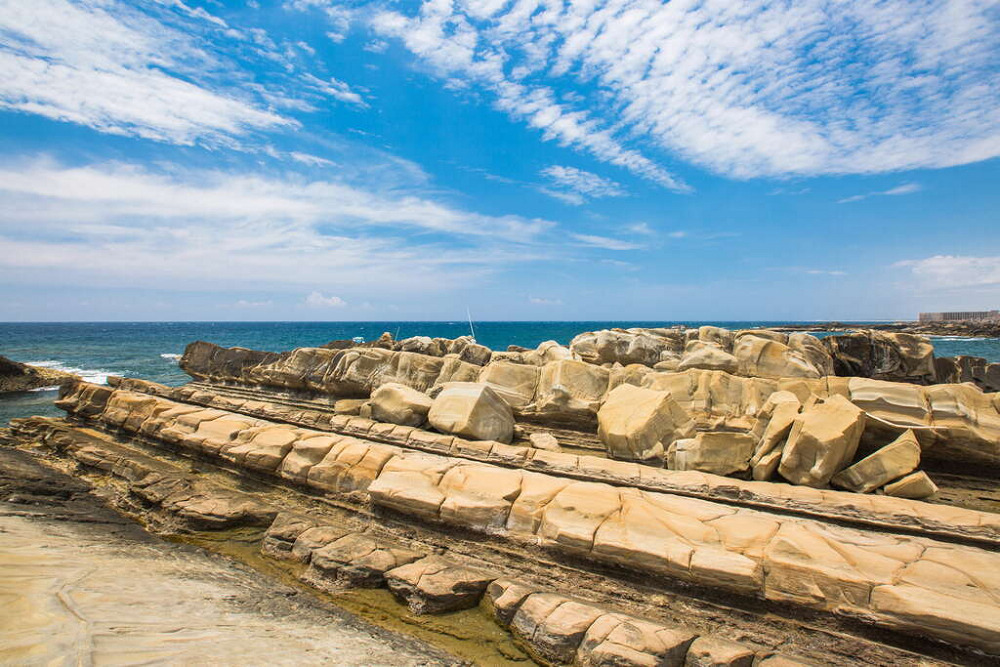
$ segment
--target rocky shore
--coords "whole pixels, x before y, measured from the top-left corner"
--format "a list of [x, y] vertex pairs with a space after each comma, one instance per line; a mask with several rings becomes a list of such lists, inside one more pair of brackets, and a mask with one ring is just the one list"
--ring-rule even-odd
[[52, 369], [30, 365], [14, 361], [0, 355], [0, 394], [6, 393], [30, 391], [36, 389], [59, 386], [65, 382], [80, 380], [79, 376]]
[[863, 325], [837, 322], [829, 322], [799, 325], [785, 325], [774, 329], [787, 332], [791, 331], [814, 332], [834, 331], [841, 332], [855, 331], [861, 328], [869, 330], [903, 333], [909, 333], [928, 336], [962, 336], [992, 338], [1000, 337], [1000, 321], [992, 320], [978, 320], [974, 321], [903, 322], [883, 323], [867, 323]]
[[566, 348], [552, 341], [531, 349], [490, 350], [472, 340], [417, 338], [271, 352], [192, 342], [179, 362], [193, 382], [174, 388], [134, 379], [113, 379], [110, 386], [68, 383], [57, 401], [67, 417], [16, 419], [0, 439], [78, 477], [155, 532], [217, 534], [224, 544], [235, 529], [254, 534], [252, 563], [278, 566], [314, 590], [340, 597], [356, 591], [381, 591], [399, 601], [396, 613], [445, 623], [455, 613], [491, 648], [472, 662], [532, 661], [549, 665], [597, 665], [988, 664], [1000, 656], [1000, 496], [1000, 395], [975, 382], [954, 383], [927, 339], [902, 332], [864, 331], [818, 339], [806, 333], [701, 329], [635, 329], [582, 332]]

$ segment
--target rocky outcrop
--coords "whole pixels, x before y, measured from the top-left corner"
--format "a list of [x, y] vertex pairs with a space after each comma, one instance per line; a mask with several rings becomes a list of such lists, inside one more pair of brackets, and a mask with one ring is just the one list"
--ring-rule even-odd
[[920, 463], [920, 445], [912, 431], [908, 431], [895, 441], [838, 473], [831, 480], [834, 486], [861, 493], [870, 492], [914, 471]]
[[941, 383], [972, 383], [986, 392], [1000, 392], [1000, 363], [989, 363], [985, 358], [968, 356], [960, 356], [956, 357], [941, 357], [935, 358], [936, 382]]
[[514, 418], [510, 406], [502, 400], [498, 394], [487, 385], [461, 382], [446, 383], [446, 385], [433, 401], [428, 414], [428, 421], [437, 430], [476, 440], [489, 440], [501, 442], [510, 442], [513, 436]]
[[[83, 385], [67, 392], [61, 404], [75, 411], [100, 409], [91, 422], [122, 437], [141, 435], [146, 442], [281, 480], [291, 471], [313, 491], [397, 512], [417, 525], [422, 521], [493, 536], [512, 545], [533, 544], [601, 567], [625, 568], [650, 580], [678, 580], [777, 605], [796, 605], [873, 622], [882, 628], [931, 636], [1000, 654], [1000, 628], [994, 611], [1000, 583], [986, 573], [1000, 571], [1000, 556], [996, 551], [946, 542], [930, 534], [881, 533], [850, 526], [830, 526], [820, 519], [437, 455], [287, 424], [278, 424], [228, 411], [205, 408], [118, 388], [109, 394], [85, 394]], [[808, 408], [797, 419], [786, 446], [810, 454], [825, 440], [849, 443], [860, 411], [842, 396]], [[469, 579], [449, 565], [420, 571], [431, 575], [425, 588], [413, 566], [400, 578], [400, 595], [453, 600]], [[530, 631], [555, 651], [585, 636], [598, 617], [572, 606], [551, 619], [551, 629]], [[317, 532], [306, 545], [304, 532], [294, 540], [312, 553], [339, 532]], [[549, 627], [551, 613], [541, 609], [530, 616], [536, 628]], [[513, 461], [513, 450], [490, 445], [498, 461]], [[319, 462], [306, 467], [297, 451], [301, 445], [314, 450], [308, 458]], [[809, 474], [825, 474], [825, 461], [817, 456]], [[109, 460], [109, 470], [123, 469], [121, 456]], [[996, 520], [978, 512], [976, 524]], [[553, 462], [561, 455], [536, 451]], [[883, 502], [910, 503], [899, 498], [882, 498]], [[583, 457], [563, 455], [579, 465]], [[906, 505], [917, 515], [922, 507]]]
[[663, 460], [667, 449], [674, 441], [692, 435], [694, 424], [688, 415], [667, 393], [624, 384], [609, 392], [598, 414], [598, 435], [612, 457], [627, 460]]
[[921, 336], [905, 333], [892, 333], [870, 330], [829, 336], [822, 340], [833, 360], [833, 369], [838, 376], [861, 377], [883, 380], [928, 384], [934, 382], [936, 376], [933, 347], [927, 339]]
[[793, 483], [816, 487], [826, 486], [833, 476], [852, 461], [859, 445], [864, 425], [864, 412], [842, 396], [832, 396], [823, 402], [807, 409], [794, 419], [786, 443], [783, 448], [778, 470], [783, 477]]
[[64, 383], [79, 380], [78, 376], [53, 369], [25, 364], [0, 356], [0, 394], [25, 391], [58, 386]]
[[428, 413], [432, 406], [432, 399], [424, 393], [397, 383], [386, 383], [378, 387], [372, 392], [370, 403], [372, 417], [379, 421], [408, 426], [420, 426], [426, 422]]

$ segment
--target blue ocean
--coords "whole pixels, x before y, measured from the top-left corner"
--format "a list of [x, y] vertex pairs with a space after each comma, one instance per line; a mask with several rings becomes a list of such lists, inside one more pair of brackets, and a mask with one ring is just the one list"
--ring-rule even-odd
[[[202, 339], [221, 345], [280, 351], [306, 346], [317, 346], [332, 340], [360, 337], [370, 341], [386, 331], [398, 339], [418, 335], [453, 338], [470, 334], [470, 323], [460, 320], [452, 322], [156, 322], [114, 323], [0, 323], [0, 354], [15, 360], [74, 372], [93, 382], [104, 382], [108, 375], [136, 377], [171, 385], [182, 384], [190, 378], [178, 368], [177, 361], [188, 342]], [[503, 351], [509, 345], [533, 347], [547, 339], [567, 344], [579, 332], [615, 327], [699, 326], [709, 324], [735, 329], [798, 323], [790, 322], [582, 322], [474, 322], [475, 337], [481, 344]], [[53, 389], [0, 397], [0, 425], [5, 425], [10, 418], [37, 414], [48, 415], [62, 414], [53, 405], [56, 393]], [[1000, 362], [1000, 339], [986, 339], [941, 337], [933, 339], [938, 356], [970, 355]]]

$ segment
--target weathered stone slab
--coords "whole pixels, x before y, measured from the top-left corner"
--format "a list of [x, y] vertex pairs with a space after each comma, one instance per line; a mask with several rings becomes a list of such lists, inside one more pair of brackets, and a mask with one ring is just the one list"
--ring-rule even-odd
[[496, 579], [496, 575], [480, 569], [458, 564], [438, 556], [429, 556], [386, 572], [386, 580], [392, 592], [407, 603], [412, 612], [420, 614], [446, 612], [475, 607], [491, 582]]

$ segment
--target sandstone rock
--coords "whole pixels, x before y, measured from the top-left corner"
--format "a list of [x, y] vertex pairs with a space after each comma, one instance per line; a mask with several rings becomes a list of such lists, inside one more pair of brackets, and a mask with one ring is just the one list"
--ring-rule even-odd
[[44, 367], [28, 365], [0, 356], [0, 394], [11, 392], [22, 392], [41, 388], [58, 386], [64, 383], [79, 380], [78, 376]]
[[445, 355], [445, 348], [439, 341], [426, 336], [415, 336], [410, 338], [404, 339], [398, 342], [397, 349], [401, 351], [414, 352], [426, 355], [439, 357]]
[[864, 413], [849, 401], [841, 396], [833, 396], [822, 403], [808, 409], [796, 418], [783, 451], [779, 471], [784, 478], [793, 483], [816, 487], [825, 486], [836, 472], [852, 460], [856, 452], [864, 426]]
[[749, 464], [755, 445], [754, 439], [747, 434], [718, 432], [718, 433], [699, 432], [695, 438], [677, 440], [669, 449], [667, 460], [667, 467], [673, 470], [694, 470], [721, 475], [729, 475], [746, 472], [749, 468]]
[[885, 486], [884, 491], [886, 495], [904, 498], [921, 499], [932, 496], [938, 492], [938, 488], [925, 472], [919, 471], [906, 476]]
[[557, 361], [573, 359], [574, 355], [571, 349], [562, 345], [555, 341], [549, 340], [539, 344], [535, 350], [529, 352], [529, 362], [537, 366], [541, 366], [553, 361]]
[[626, 365], [635, 363], [650, 366], [658, 362], [663, 351], [671, 349], [679, 351], [681, 344], [679, 337], [675, 338], [654, 335], [647, 331], [639, 330], [627, 331], [617, 329], [583, 333], [571, 340], [570, 349], [575, 356], [591, 364], [619, 363]]
[[355, 416], [359, 414], [360, 409], [368, 402], [368, 399], [340, 399], [335, 402], [334, 407], [335, 414], [353, 415]]
[[833, 360], [828, 350], [819, 338], [806, 333], [793, 333], [788, 336], [787, 346], [791, 349], [799, 353], [814, 367], [819, 371], [821, 377], [832, 376], [834, 372]]
[[492, 440], [509, 443], [513, 437], [514, 419], [510, 406], [492, 389], [488, 385], [469, 383], [449, 383], [434, 400], [428, 415], [429, 424], [439, 431], [477, 440]]
[[753, 377], [795, 377], [816, 378], [821, 377], [820, 371], [802, 354], [779, 342], [754, 335], [746, 335], [737, 340], [733, 353], [738, 363], [737, 372], [741, 375]]
[[754, 651], [742, 644], [720, 638], [703, 636], [695, 639], [688, 649], [685, 663], [685, 667], [752, 667], [755, 656]]
[[733, 374], [737, 373], [739, 365], [737, 358], [717, 346], [707, 344], [695, 345], [685, 353], [677, 367], [679, 372], [691, 369], [718, 370]]
[[521, 409], [533, 403], [540, 373], [538, 366], [515, 363], [507, 361], [494, 361], [483, 368], [478, 380], [491, 388], [512, 408], [516, 410]]
[[547, 663], [564, 664], [572, 663], [587, 631], [595, 620], [604, 614], [603, 610], [571, 600], [563, 596], [549, 593], [536, 593], [529, 596], [520, 606], [513, 618], [510, 627], [514, 635], [526, 643], [530, 651]]
[[784, 442], [790, 432], [791, 428], [801, 409], [801, 403], [795, 395], [787, 391], [777, 391], [769, 396], [758, 416], [753, 435], [760, 436], [750, 464], [755, 465], [766, 455], [770, 454]]
[[373, 418], [379, 421], [408, 426], [421, 426], [427, 419], [427, 415], [432, 405], [432, 401], [430, 397], [421, 392], [397, 383], [387, 383], [379, 386], [371, 395], [371, 413]]
[[956, 383], [961, 382], [961, 370], [955, 358], [949, 357], [936, 357], [934, 361], [935, 375], [935, 381], [938, 383]]
[[461, 565], [436, 556], [430, 556], [388, 571], [385, 576], [390, 589], [396, 596], [405, 601], [413, 612], [419, 614], [445, 612], [475, 607], [485, 592], [488, 585], [496, 576], [482, 570]]
[[290, 552], [292, 558], [304, 563], [309, 563], [314, 551], [340, 539], [351, 531], [347, 527], [327, 525], [311, 526], [299, 534], [294, 543]]
[[582, 667], [617, 667], [622, 665], [655, 667], [662, 665], [683, 665], [689, 646], [696, 636], [691, 632], [676, 628], [668, 628], [654, 623], [618, 613], [607, 613], [596, 619], [588, 629], [578, 650], [576, 663]]
[[559, 442], [557, 438], [549, 433], [537, 432], [529, 434], [529, 440], [534, 448], [551, 451], [560, 451]]
[[373, 588], [382, 586], [385, 582], [385, 573], [424, 557], [422, 553], [406, 548], [386, 539], [363, 533], [349, 533], [312, 551], [310, 566], [313, 581], [317, 576], [325, 579], [327, 584], [336, 587], [356, 587]]
[[291, 552], [296, 539], [304, 532], [315, 525], [307, 518], [287, 512], [281, 512], [276, 517], [265, 533], [261, 546], [262, 553], [278, 559], [297, 559]]
[[866, 377], [876, 379], [925, 383], [933, 381], [935, 376], [933, 347], [926, 338], [911, 334], [876, 331], [862, 331], [854, 333], [829, 336], [822, 340], [833, 358], [836, 375]]
[[699, 328], [697, 335], [698, 340], [719, 345], [724, 350], [731, 350], [733, 346], [733, 336], [732, 332], [722, 327], [710, 326], [706, 325]]
[[836, 486], [860, 493], [868, 493], [890, 482], [914, 471], [919, 464], [921, 448], [912, 430], [908, 431], [893, 442], [838, 473], [831, 478], [831, 483]]
[[598, 414], [598, 435], [612, 457], [629, 460], [663, 459], [667, 446], [676, 439], [687, 437], [692, 433], [694, 425], [685, 411], [666, 393], [625, 384], [616, 388], [609, 393]]
[[591, 424], [608, 388], [610, 374], [608, 370], [585, 362], [573, 360], [565, 360], [547, 363], [541, 370], [536, 398], [536, 413], [558, 423], [578, 423]]
[[783, 451], [783, 444], [756, 459], [751, 459], [751, 476], [754, 481], [767, 481], [771, 480], [777, 470], [780, 463]]
[[537, 592], [534, 588], [510, 579], [498, 579], [491, 582], [487, 587], [486, 598], [494, 616], [499, 624], [505, 628], [509, 627], [515, 613], [525, 599], [533, 593]]

